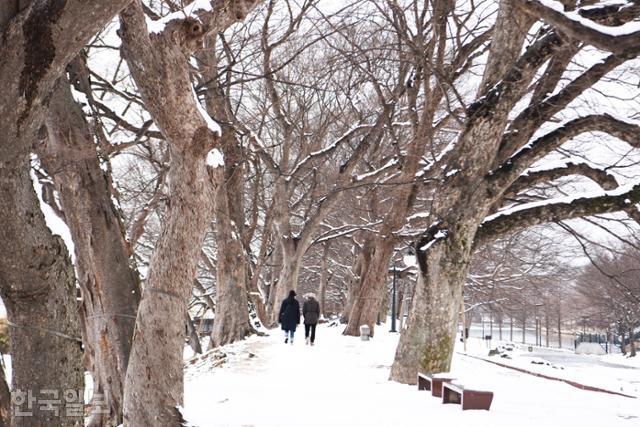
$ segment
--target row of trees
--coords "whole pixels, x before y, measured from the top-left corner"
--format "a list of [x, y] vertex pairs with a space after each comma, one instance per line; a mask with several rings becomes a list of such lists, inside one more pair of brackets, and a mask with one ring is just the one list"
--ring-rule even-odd
[[[12, 392], [81, 389], [83, 369], [91, 370], [98, 394], [109, 394], [109, 413], [93, 415], [89, 425], [179, 425], [183, 391], [182, 352], [189, 305], [195, 295], [216, 314], [211, 345], [222, 345], [252, 334], [251, 308], [267, 326], [275, 325], [279, 301], [291, 290], [318, 281], [317, 292], [344, 305], [345, 334], [355, 335], [362, 324], [373, 325], [385, 305], [389, 266], [411, 245], [417, 261], [417, 281], [405, 274], [403, 291], [413, 295], [390, 378], [412, 384], [418, 371], [448, 371], [464, 287], [474, 251], [522, 229], [544, 223], [624, 210], [635, 219], [640, 192], [628, 161], [639, 140], [634, 98], [607, 94], [638, 90], [629, 73], [637, 67], [638, 35], [624, 26], [640, 16], [640, 7], [634, 1], [617, 5], [564, 1], [564, 10], [539, 1], [355, 1], [329, 6], [315, 0], [133, 1], [0, 1], [1, 42], [0, 149], [0, 292], [8, 311], [13, 359]], [[59, 417], [37, 407], [33, 417], [13, 417], [11, 425], [82, 425], [81, 415]], [[606, 114], [606, 105], [613, 102], [622, 119]], [[532, 268], [549, 274], [542, 256]], [[82, 295], [80, 311], [76, 306], [76, 282]], [[581, 187], [598, 190], [571, 198]], [[483, 269], [499, 258], [490, 255]]]

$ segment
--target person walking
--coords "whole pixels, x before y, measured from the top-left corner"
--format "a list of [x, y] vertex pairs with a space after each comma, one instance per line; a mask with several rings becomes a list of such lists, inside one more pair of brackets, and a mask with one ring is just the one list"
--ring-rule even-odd
[[316, 327], [320, 317], [320, 304], [316, 299], [314, 293], [310, 293], [306, 295], [306, 299], [303, 305], [303, 311], [305, 330], [305, 336], [306, 344], [314, 346], [316, 331]]
[[285, 344], [289, 342], [293, 345], [294, 338], [294, 334], [298, 324], [300, 323], [300, 307], [299, 303], [295, 297], [297, 293], [293, 290], [291, 290], [287, 298], [282, 302], [279, 314], [279, 322], [285, 333]]

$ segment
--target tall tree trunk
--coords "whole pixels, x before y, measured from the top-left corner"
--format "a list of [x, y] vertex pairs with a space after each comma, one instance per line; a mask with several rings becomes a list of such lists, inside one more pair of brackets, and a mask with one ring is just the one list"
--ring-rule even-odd
[[[230, 343], [242, 339], [254, 332], [249, 320], [249, 301], [248, 296], [251, 291], [248, 251], [244, 246], [245, 236], [244, 188], [245, 180], [245, 160], [241, 143], [236, 137], [236, 129], [229, 124], [234, 122], [233, 114], [230, 110], [229, 94], [218, 83], [218, 63], [216, 53], [216, 34], [206, 38], [206, 48], [198, 55], [204, 65], [203, 77], [207, 84], [205, 101], [209, 115], [223, 121], [221, 143], [225, 161], [224, 172], [224, 184], [218, 188], [216, 200], [218, 263], [216, 271], [216, 304], [217, 308], [211, 335], [210, 348]], [[254, 305], [259, 314], [262, 306], [259, 298], [254, 298]], [[245, 240], [250, 244], [250, 236]]]
[[348, 285], [348, 290], [346, 303], [345, 303], [340, 320], [341, 323], [348, 323], [351, 311], [357, 296], [359, 292], [362, 281], [362, 277], [368, 269], [368, 266], [375, 252], [375, 240], [373, 236], [369, 234], [367, 234], [363, 245], [355, 260], [352, 270], [352, 277]]
[[331, 243], [328, 240], [324, 245], [322, 258], [322, 262], [320, 279], [320, 283], [318, 293], [318, 299], [320, 307], [320, 317], [324, 319], [325, 315], [326, 291], [328, 286], [328, 282], [331, 275], [329, 264], [329, 255]]
[[456, 233], [460, 240], [452, 238], [444, 244], [434, 245], [427, 255], [428, 259], [420, 258], [424, 252], [418, 245], [420, 271], [413, 301], [411, 306], [407, 328], [401, 336], [391, 374], [391, 379], [412, 385], [416, 382], [417, 372], [433, 373], [449, 371], [456, 334], [458, 315], [462, 299], [462, 290], [470, 256], [470, 247], [464, 247], [465, 236]]
[[[29, 174], [29, 161], [26, 153], [19, 164], [3, 165], [0, 183], [0, 238], [0, 292], [6, 308], [9, 325], [12, 360], [12, 395], [15, 403], [19, 396], [24, 397], [22, 405], [15, 404], [12, 410], [32, 414], [28, 416], [13, 416], [11, 426], [83, 426], [83, 412], [75, 413], [62, 397], [64, 392], [81, 393], [71, 403], [82, 403], [83, 378], [81, 341], [77, 309], [75, 279], [73, 268], [64, 243], [58, 236], [53, 236], [47, 226]], [[28, 401], [28, 392], [36, 399], [61, 398], [60, 416], [56, 416], [53, 411], [43, 411], [42, 406]], [[48, 390], [54, 390], [57, 396], [52, 398]]]
[[[216, 230], [218, 253], [216, 274], [216, 311], [211, 335], [210, 348], [227, 344], [244, 338], [254, 332], [249, 319], [247, 289], [248, 291], [246, 253], [243, 248], [240, 238], [241, 232], [237, 227], [237, 222], [232, 220], [232, 212], [230, 205], [228, 184], [231, 188], [236, 188], [228, 179], [218, 188], [216, 198], [216, 215], [217, 221]], [[234, 162], [227, 157], [224, 165]]]
[[51, 393], [43, 394], [43, 390], [54, 390], [60, 397], [68, 390], [68, 402], [63, 398], [59, 416], [54, 416], [53, 411], [43, 411], [38, 404], [33, 409], [33, 416], [13, 417], [11, 426], [83, 426], [83, 415], [67, 403], [82, 403], [83, 376], [79, 325], [77, 310], [75, 279], [65, 245], [48, 229], [35, 194], [29, 173], [29, 155], [45, 117], [51, 89], [67, 65], [87, 41], [128, 2], [121, 0], [102, 2], [81, 2], [77, 0], [36, 2], [24, 13], [18, 13], [29, 1], [0, 2], [0, 31], [3, 35], [0, 42], [0, 120], [0, 201], [0, 291], [7, 309], [7, 315], [11, 328], [11, 344], [13, 360], [12, 388], [14, 393], [31, 391], [35, 398], [54, 398]]
[[[526, 70], [519, 70], [509, 82], [516, 81], [518, 90], [502, 92], [495, 102], [474, 104], [479, 110], [470, 110], [463, 132], [456, 140], [455, 146], [445, 160], [447, 170], [455, 170], [454, 175], [448, 175], [438, 183], [430, 212], [430, 224], [416, 244], [416, 256], [419, 268], [419, 275], [406, 331], [401, 336], [391, 374], [391, 379], [412, 384], [416, 382], [417, 372], [433, 373], [449, 371], [453, 350], [459, 309], [474, 242], [479, 227], [500, 194], [490, 196], [489, 183], [486, 179], [487, 166], [493, 163], [502, 138], [510, 110], [520, 98], [538, 66], [533, 66]], [[493, 87], [493, 81], [502, 77], [502, 70], [510, 68], [513, 60], [520, 54], [523, 40], [531, 23], [529, 18], [518, 19], [518, 14], [513, 11], [511, 1], [501, 2], [481, 95]], [[442, 23], [446, 26], [446, 16]]]
[[218, 127], [203, 109], [194, 93], [188, 59], [193, 52], [202, 48], [203, 39], [206, 33], [220, 31], [244, 17], [258, 2], [253, 0], [209, 2], [210, 8], [197, 8], [198, 19], [182, 17], [169, 21], [160, 33], [149, 34], [141, 0], [134, 0], [121, 14], [120, 36], [122, 40], [122, 51], [147, 108], [169, 144], [171, 159], [168, 181], [170, 185], [168, 210], [149, 266], [149, 270], [137, 316], [132, 350], [126, 376], [124, 407], [125, 426], [175, 426], [182, 422], [178, 407], [183, 402], [183, 376], [184, 316], [189, 298], [205, 233], [212, 216], [216, 189], [223, 174], [220, 170], [215, 151], [220, 136]]
[[194, 141], [193, 146], [171, 145], [171, 166], [169, 177], [171, 185], [169, 207], [163, 228], [150, 263], [149, 270], [137, 316], [132, 350], [126, 376], [124, 408], [124, 418], [126, 426], [178, 426], [181, 418], [177, 407], [183, 403], [183, 366], [182, 353], [185, 338], [184, 317], [196, 271], [197, 262], [205, 233], [213, 212], [212, 205], [214, 198], [212, 181], [205, 163], [206, 152], [193, 149], [203, 142]]
[[283, 238], [279, 240], [282, 248], [282, 267], [278, 278], [274, 302], [271, 313], [271, 326], [277, 325], [280, 304], [287, 296], [290, 290], [297, 291], [299, 273], [304, 252], [298, 243], [298, 240], [289, 238]]
[[99, 407], [100, 411], [92, 411], [90, 426], [118, 426], [122, 421], [122, 407], [125, 375], [133, 337], [133, 329], [140, 295], [139, 278], [134, 268], [124, 236], [124, 229], [118, 213], [112, 202], [111, 184], [101, 168], [89, 127], [80, 108], [74, 100], [67, 79], [62, 77], [56, 87], [50, 106], [50, 113], [46, 123], [49, 133], [48, 141], [41, 157], [42, 163], [52, 176], [75, 245], [76, 266], [82, 297], [83, 319], [86, 325], [86, 349], [91, 352], [93, 363], [94, 401], [107, 402], [108, 407]]
[[11, 394], [6, 378], [4, 362], [0, 360], [0, 427], [9, 427], [11, 423]]
[[379, 237], [374, 240], [375, 251], [371, 260], [368, 264], [368, 267], [360, 278], [360, 284], [358, 293], [352, 307], [349, 317], [349, 322], [344, 332], [345, 335], [358, 336], [360, 325], [369, 325], [372, 337], [374, 334], [375, 324], [386, 290], [386, 279], [388, 275], [388, 266], [393, 252], [395, 241], [391, 238], [387, 238]]

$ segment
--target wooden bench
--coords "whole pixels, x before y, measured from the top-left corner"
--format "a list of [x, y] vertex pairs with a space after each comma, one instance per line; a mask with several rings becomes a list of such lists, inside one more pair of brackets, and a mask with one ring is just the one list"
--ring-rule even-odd
[[462, 410], [473, 409], [480, 409], [489, 410], [493, 399], [493, 392], [474, 389], [458, 384], [449, 382], [445, 382], [442, 386], [442, 403], [444, 404], [448, 403], [461, 404]]
[[430, 390], [432, 395], [436, 397], [442, 397], [442, 384], [445, 382], [449, 382], [455, 379], [448, 372], [446, 373], [441, 373], [430, 375], [418, 373], [418, 390]]

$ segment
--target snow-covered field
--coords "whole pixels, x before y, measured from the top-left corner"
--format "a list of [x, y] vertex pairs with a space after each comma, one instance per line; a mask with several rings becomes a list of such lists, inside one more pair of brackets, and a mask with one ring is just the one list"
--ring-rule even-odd
[[[323, 325], [318, 328], [317, 346], [305, 346], [300, 328], [294, 345], [285, 345], [280, 330], [272, 330], [269, 337], [255, 337], [223, 348], [227, 362], [217, 367], [212, 367], [213, 357], [196, 358], [187, 362], [185, 385], [185, 415], [193, 426], [324, 426], [440, 426], [508, 427], [573, 425], [586, 426], [640, 426], [640, 400], [608, 394], [578, 389], [562, 382], [547, 380], [492, 364], [460, 353], [461, 345], [454, 358], [452, 372], [463, 382], [479, 384], [495, 393], [491, 411], [462, 411], [458, 405], [444, 405], [437, 399], [415, 387], [387, 381], [398, 337], [386, 332], [386, 325], [376, 328], [376, 338], [368, 342], [341, 335], [342, 327], [328, 327]], [[526, 358], [543, 356], [519, 352], [509, 361], [560, 372], [597, 387], [622, 387], [627, 394], [640, 395], [640, 369], [632, 362], [627, 366], [611, 361], [606, 357], [578, 356], [568, 352], [563, 354], [578, 358], [561, 369], [532, 364]], [[469, 342], [469, 355], [486, 357], [487, 351], [482, 342]], [[615, 375], [615, 382], [605, 381], [608, 375]], [[505, 361], [493, 356], [490, 360]]]

